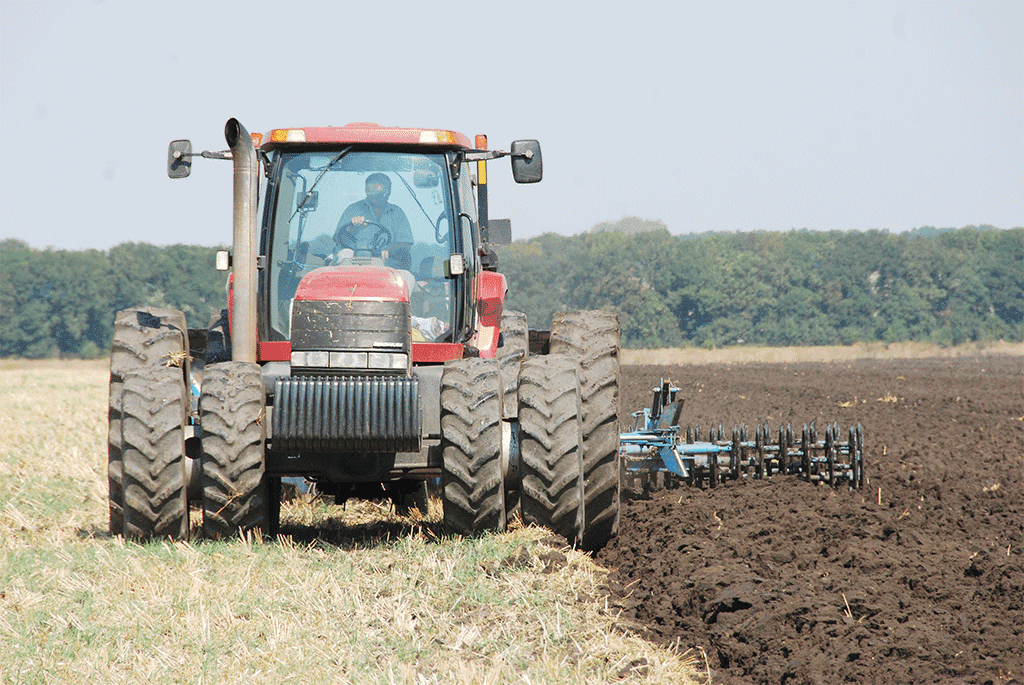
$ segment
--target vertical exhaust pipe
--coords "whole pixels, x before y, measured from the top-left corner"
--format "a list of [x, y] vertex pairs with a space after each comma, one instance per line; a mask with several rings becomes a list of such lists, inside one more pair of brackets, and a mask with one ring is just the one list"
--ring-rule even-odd
[[231, 341], [233, 361], [256, 363], [256, 288], [257, 226], [256, 222], [257, 200], [258, 160], [250, 134], [237, 119], [231, 118], [226, 122], [225, 129], [226, 142], [232, 153], [233, 167], [233, 292]]

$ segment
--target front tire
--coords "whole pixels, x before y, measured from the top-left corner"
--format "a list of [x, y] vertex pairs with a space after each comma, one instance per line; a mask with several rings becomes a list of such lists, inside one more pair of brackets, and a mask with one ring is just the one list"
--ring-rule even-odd
[[206, 367], [200, 402], [202, 429], [202, 494], [204, 535], [214, 539], [224, 539], [257, 530], [269, 535], [276, 535], [277, 523], [269, 497], [264, 457], [266, 408], [262, 375], [258, 365], [239, 362], [225, 362]]
[[166, 365], [183, 365], [187, 355], [187, 330], [184, 316], [180, 311], [164, 308], [145, 307], [122, 310], [116, 316], [112, 341], [108, 398], [108, 470], [109, 524], [111, 535], [124, 535], [124, 471], [122, 451], [122, 400], [125, 376], [135, 370]]
[[124, 534], [128, 537], [143, 540], [159, 537], [186, 539], [189, 532], [187, 492], [188, 476], [184, 451], [184, 427], [187, 417], [188, 397], [180, 369], [173, 367], [156, 367], [130, 371], [125, 375], [122, 405], [122, 447], [124, 486]]
[[446, 362], [441, 383], [441, 424], [443, 455], [442, 479], [445, 526], [450, 532], [461, 535], [474, 535], [489, 530], [504, 531], [507, 523], [504, 482], [501, 462], [502, 420], [502, 392], [499, 363], [492, 359], [469, 358]]

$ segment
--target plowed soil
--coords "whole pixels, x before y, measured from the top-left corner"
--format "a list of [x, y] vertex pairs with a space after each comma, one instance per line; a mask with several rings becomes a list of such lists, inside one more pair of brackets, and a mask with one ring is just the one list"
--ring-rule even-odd
[[864, 426], [868, 482], [863, 490], [831, 489], [780, 475], [766, 481], [735, 482], [705, 490], [685, 487], [633, 494], [625, 500], [620, 535], [595, 557], [612, 570], [611, 591], [624, 616], [644, 626], [657, 641], [705, 648], [715, 683], [1023, 683], [1024, 672], [1024, 362], [1010, 355], [972, 358], [865, 361], [826, 363], [623, 367], [622, 417], [650, 402], [650, 391], [663, 377], [673, 380], [687, 399], [681, 423], [726, 424], [827, 422], [837, 420], [843, 428], [858, 421]]

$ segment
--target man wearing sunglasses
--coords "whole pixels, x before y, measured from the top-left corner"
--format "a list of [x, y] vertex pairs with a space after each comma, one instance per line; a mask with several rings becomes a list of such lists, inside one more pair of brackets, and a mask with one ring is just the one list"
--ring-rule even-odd
[[383, 250], [387, 251], [386, 262], [388, 266], [408, 270], [410, 266], [410, 250], [413, 238], [408, 218], [400, 207], [388, 202], [391, 192], [391, 180], [384, 173], [373, 173], [365, 180], [366, 199], [351, 204], [342, 215], [334, 236], [335, 242], [340, 250], [352, 250], [355, 256], [380, 256]]

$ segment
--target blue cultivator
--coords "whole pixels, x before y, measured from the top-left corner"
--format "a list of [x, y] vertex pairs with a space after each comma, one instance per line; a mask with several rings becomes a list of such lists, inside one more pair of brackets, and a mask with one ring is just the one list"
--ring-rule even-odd
[[776, 443], [771, 442], [771, 430], [767, 423], [754, 427], [752, 440], [745, 426], [733, 427], [731, 439], [726, 439], [722, 425], [709, 431], [707, 442], [699, 442], [700, 425], [681, 431], [679, 420], [684, 401], [676, 399], [677, 388], [665, 381], [655, 390], [651, 407], [634, 413], [634, 431], [620, 434], [620, 449], [626, 483], [638, 476], [646, 489], [654, 481], [678, 479], [696, 487], [715, 487], [720, 482], [745, 478], [765, 478], [777, 473], [792, 475], [811, 482], [824, 482], [834, 487], [842, 484], [858, 489], [864, 485], [864, 460], [863, 433], [860, 425], [849, 428], [846, 442], [841, 442], [838, 423], [826, 426], [823, 439], [819, 440], [814, 423], [804, 426], [798, 441], [791, 425], [779, 426]]

